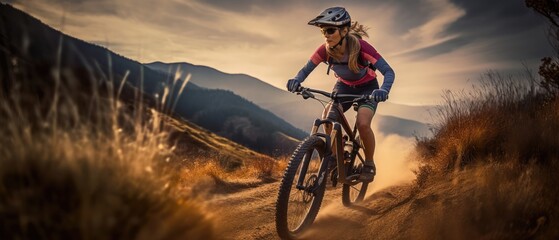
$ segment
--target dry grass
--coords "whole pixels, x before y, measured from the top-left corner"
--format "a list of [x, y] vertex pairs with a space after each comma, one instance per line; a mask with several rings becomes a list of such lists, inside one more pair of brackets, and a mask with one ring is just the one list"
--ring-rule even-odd
[[559, 127], [559, 99], [555, 97], [550, 97], [537, 92], [536, 87], [528, 81], [524, 81], [510, 77], [504, 77], [495, 73], [489, 73], [485, 78], [481, 88], [467, 94], [460, 94], [448, 93], [445, 97], [447, 104], [439, 109], [440, 122], [436, 130], [433, 138], [418, 140], [417, 149], [422, 156], [423, 162], [430, 165], [435, 171], [447, 173], [460, 170], [467, 166], [492, 162], [506, 162], [511, 161], [522, 164], [534, 161], [541, 163], [556, 161], [559, 155], [557, 131]]
[[422, 166], [417, 172], [417, 186], [419, 190], [414, 201], [412, 218], [409, 223], [414, 226], [415, 236], [422, 240], [437, 236], [442, 239], [556, 239], [559, 235], [556, 227], [559, 216], [557, 201], [559, 194], [556, 187], [559, 183], [556, 173], [559, 167], [559, 97], [547, 94], [534, 85], [532, 79], [505, 77], [495, 73], [490, 73], [485, 76], [482, 87], [470, 93], [448, 93], [445, 98], [447, 104], [439, 109], [441, 120], [432, 138], [418, 140], [416, 147]]
[[555, 189], [559, 182], [555, 176], [555, 170], [558, 166], [546, 167], [533, 163], [522, 166], [507, 164], [493, 163], [455, 173], [452, 177], [448, 176], [441, 177], [422, 190], [413, 202], [412, 206], [411, 219], [409, 223], [413, 227], [412, 234], [416, 239], [433, 239], [433, 237], [440, 239], [556, 239], [559, 235], [559, 230], [556, 226], [559, 215], [559, 208], [556, 203], [559, 198], [559, 193]]
[[144, 109], [140, 100], [132, 108], [111, 97], [91, 96], [89, 104], [84, 105], [83, 98], [77, 102], [72, 89], [65, 85], [43, 102], [34, 102], [32, 94], [14, 88], [0, 94], [0, 135], [0, 222], [0, 239], [211, 239], [215, 237], [211, 218], [194, 198], [178, 194], [174, 174], [167, 166], [169, 161], [173, 161], [172, 148], [167, 143], [168, 134], [163, 129], [160, 114], [156, 111]]

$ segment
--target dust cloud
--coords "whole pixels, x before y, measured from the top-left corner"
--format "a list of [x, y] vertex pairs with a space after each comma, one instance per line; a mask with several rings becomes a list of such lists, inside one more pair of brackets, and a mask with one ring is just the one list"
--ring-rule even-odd
[[416, 178], [413, 170], [417, 168], [417, 163], [413, 157], [415, 138], [409, 137], [404, 137], [394, 134], [385, 135], [374, 126], [373, 127], [375, 134], [376, 146], [374, 159], [377, 169], [377, 174], [373, 183], [369, 187], [367, 196], [369, 196], [375, 192], [390, 186], [402, 184], [410, 182]]

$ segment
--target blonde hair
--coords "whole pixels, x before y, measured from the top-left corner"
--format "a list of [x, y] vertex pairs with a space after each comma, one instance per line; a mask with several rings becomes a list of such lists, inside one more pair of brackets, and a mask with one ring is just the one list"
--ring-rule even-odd
[[[361, 47], [359, 41], [361, 39], [364, 37], [369, 37], [367, 32], [368, 28], [360, 24], [357, 21], [352, 23], [348, 30], [348, 34], [345, 36], [348, 46], [349, 51], [348, 64], [350, 70], [356, 73], [359, 72], [358, 58], [361, 51]], [[334, 51], [330, 49], [326, 44], [325, 46], [326, 50], [329, 56], [334, 57]], [[348, 27], [343, 27], [346, 28]]]

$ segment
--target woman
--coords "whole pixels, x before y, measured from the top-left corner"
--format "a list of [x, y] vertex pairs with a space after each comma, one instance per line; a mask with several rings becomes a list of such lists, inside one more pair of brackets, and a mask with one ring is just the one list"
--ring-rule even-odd
[[[371, 122], [377, 107], [377, 102], [386, 101], [395, 77], [394, 71], [376, 50], [368, 43], [360, 38], [363, 36], [368, 36], [363, 27], [356, 22], [352, 25], [349, 13], [342, 7], [333, 7], [325, 10], [307, 24], [319, 27], [326, 41], [316, 50], [307, 63], [297, 74], [294, 78], [287, 81], [287, 89], [292, 92], [297, 91], [300, 85], [315, 68], [321, 62], [328, 64], [328, 71], [334, 71], [337, 81], [333, 91], [342, 94], [370, 94], [375, 101], [361, 103], [358, 107], [356, 121], [357, 127], [363, 143], [366, 161], [359, 179], [365, 182], [369, 182], [373, 180], [376, 173], [376, 168], [374, 162], [375, 139], [371, 126]], [[382, 87], [379, 86], [374, 69], [378, 69], [384, 77]], [[322, 117], [334, 118], [328, 106]], [[344, 113], [351, 107], [351, 102], [342, 104]], [[331, 132], [331, 125], [325, 131]]]

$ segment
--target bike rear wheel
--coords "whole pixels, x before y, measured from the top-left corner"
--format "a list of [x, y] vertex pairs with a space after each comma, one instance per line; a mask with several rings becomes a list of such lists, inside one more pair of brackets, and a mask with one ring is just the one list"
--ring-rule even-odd
[[[326, 173], [328, 163], [323, 163], [325, 144], [324, 140], [317, 136], [310, 136], [300, 144], [293, 154], [283, 177], [280, 187], [276, 204], [276, 228], [279, 235], [282, 239], [295, 239], [307, 228], [312, 224], [319, 210], [324, 195], [326, 183]], [[299, 183], [299, 179], [304, 180]]]
[[[364, 199], [369, 183], [359, 182], [353, 185], [349, 184], [343, 184], [342, 191], [342, 201], [345, 206], [351, 206], [362, 201]], [[346, 170], [347, 176], [355, 175], [359, 175], [361, 173], [364, 162], [356, 154], [346, 165]], [[358, 152], [360, 156], [364, 156], [363, 148], [360, 148]], [[362, 146], [360, 139], [358, 138], [359, 146]]]

